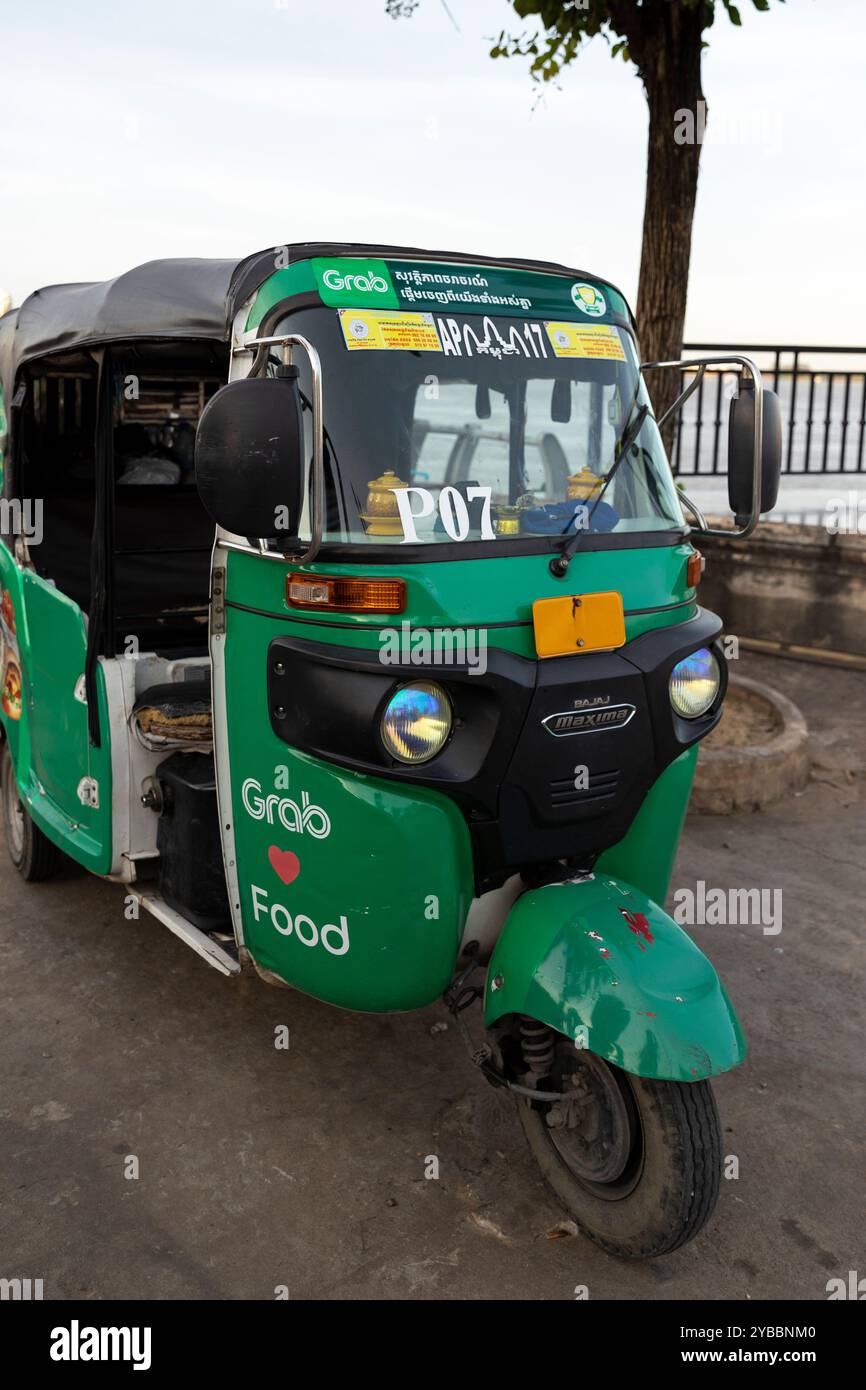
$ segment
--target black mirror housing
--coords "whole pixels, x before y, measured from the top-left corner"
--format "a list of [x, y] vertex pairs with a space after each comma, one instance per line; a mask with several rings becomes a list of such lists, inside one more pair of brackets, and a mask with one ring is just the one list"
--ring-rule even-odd
[[195, 469], [197, 486], [204, 506], [218, 526], [242, 536], [269, 539], [285, 539], [298, 535], [303, 497], [304, 443], [300, 396], [296, 370], [283, 368], [283, 375], [271, 378], [249, 378], [228, 383], [209, 401], [200, 418], [195, 441]]
[[[751, 516], [753, 489], [755, 387], [753, 381], [740, 381], [739, 395], [730, 401], [728, 441], [728, 489], [729, 505], [740, 525]], [[775, 392], [764, 389], [763, 394], [763, 407], [760, 514], [768, 513], [776, 504], [781, 473], [782, 445], [781, 404]]]

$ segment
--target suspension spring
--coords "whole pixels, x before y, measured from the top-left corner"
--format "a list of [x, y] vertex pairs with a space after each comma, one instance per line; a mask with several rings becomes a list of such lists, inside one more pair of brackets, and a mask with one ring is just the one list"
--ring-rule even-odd
[[520, 1025], [522, 1052], [529, 1071], [534, 1077], [541, 1078], [549, 1075], [553, 1071], [555, 1047], [555, 1034], [549, 1027], [528, 1016], [521, 1016]]

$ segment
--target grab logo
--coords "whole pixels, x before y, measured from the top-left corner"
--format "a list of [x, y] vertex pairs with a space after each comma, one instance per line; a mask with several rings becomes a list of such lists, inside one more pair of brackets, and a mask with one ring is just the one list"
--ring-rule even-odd
[[313, 258], [311, 264], [318, 291], [323, 303], [338, 308], [354, 307], [358, 308], [389, 309], [399, 308], [401, 302], [393, 285], [387, 262], [381, 259], [352, 257], [329, 260], [325, 258]]
[[364, 293], [388, 294], [391, 288], [382, 276], [374, 273], [366, 274], [362, 273], [348, 274], [343, 274], [335, 268], [329, 268], [324, 271], [322, 278], [323, 282], [331, 291], [349, 291], [353, 290]]
[[252, 819], [272, 825], [278, 823], [289, 831], [308, 834], [317, 839], [327, 838], [331, 832], [330, 818], [323, 808], [311, 802], [308, 792], [302, 791], [300, 804], [288, 797], [281, 797], [274, 793], [263, 794], [261, 785], [255, 778], [247, 778], [242, 785], [242, 801], [245, 809]]

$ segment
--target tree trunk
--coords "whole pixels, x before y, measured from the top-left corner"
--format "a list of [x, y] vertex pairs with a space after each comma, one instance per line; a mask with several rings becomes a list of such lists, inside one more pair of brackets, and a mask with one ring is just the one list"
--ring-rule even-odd
[[[705, 109], [701, 84], [701, 43], [705, 19], [700, 4], [693, 10], [665, 0], [638, 9], [642, 31], [629, 46], [645, 87], [649, 110], [648, 161], [637, 317], [643, 361], [674, 360], [681, 355], [686, 307], [691, 241]], [[646, 374], [657, 419], [665, 412], [681, 389], [681, 373], [671, 370]], [[677, 422], [675, 417], [662, 432], [671, 461]], [[690, 136], [690, 142], [677, 143], [676, 132]]]

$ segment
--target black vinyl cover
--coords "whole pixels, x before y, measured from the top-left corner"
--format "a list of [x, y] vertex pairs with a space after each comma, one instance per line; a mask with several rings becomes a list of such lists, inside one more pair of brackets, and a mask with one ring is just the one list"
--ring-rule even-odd
[[239, 263], [235, 260], [174, 259], [148, 262], [108, 281], [54, 285], [36, 291], [25, 300], [21, 307], [0, 319], [0, 377], [8, 405], [19, 365], [51, 353], [108, 343], [160, 338], [228, 340], [232, 307], [229, 295], [232, 278]]

